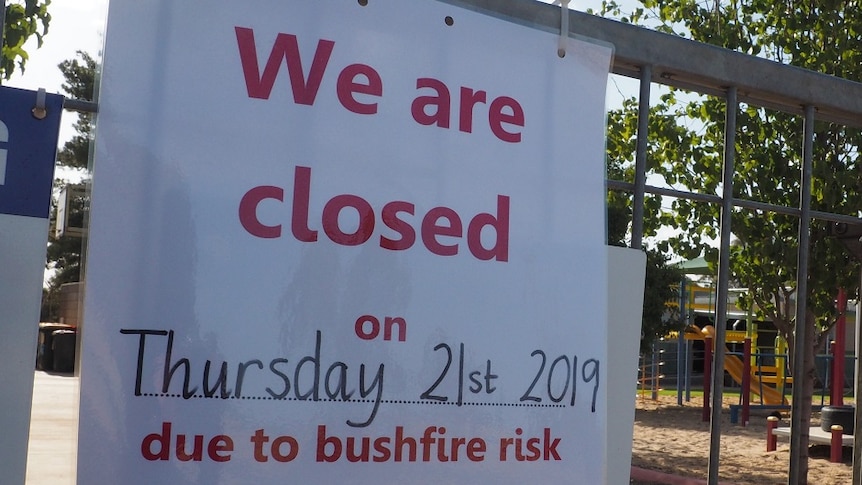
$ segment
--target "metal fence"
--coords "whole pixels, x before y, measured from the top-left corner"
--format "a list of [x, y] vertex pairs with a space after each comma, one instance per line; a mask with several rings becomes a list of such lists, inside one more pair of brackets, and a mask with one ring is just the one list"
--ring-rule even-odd
[[[856, 127], [862, 126], [862, 84], [735, 52], [642, 28], [569, 10], [567, 22], [562, 22], [559, 7], [527, 0], [448, 0], [452, 3], [536, 28], [559, 32], [560, 26], [568, 24], [569, 35], [584, 36], [615, 45], [614, 73], [640, 80], [638, 132], [634, 182], [608, 181], [609, 188], [633, 192], [632, 248], [642, 248], [644, 199], [646, 192], [708, 202], [721, 205], [717, 301], [727, 301], [729, 268], [730, 214], [735, 207], [771, 211], [800, 217], [797, 286], [798, 294], [807, 294], [809, 228], [812, 219], [859, 224], [862, 220], [842, 215], [811, 210], [812, 157], [815, 119]], [[725, 145], [721, 195], [694, 193], [646, 186], [647, 119], [650, 107], [650, 93], [653, 84], [660, 84], [723, 98], [726, 102]], [[804, 119], [800, 201], [797, 207], [785, 207], [732, 197], [735, 153], [736, 117], [740, 103], [801, 115]], [[722, 372], [713, 375], [713, 389], [710, 450], [708, 483], [718, 484]], [[789, 483], [799, 483], [802, 457], [801, 433], [795, 432], [791, 437]], [[804, 331], [797, 334], [794, 360], [801, 363], [805, 346]], [[804, 321], [807, 309], [805, 298], [800, 298], [796, 310], [796, 321]], [[716, 335], [716, 348], [724, 348], [724, 326], [718, 325]], [[724, 352], [715, 352], [713, 369], [724, 368]], [[803, 422], [801, 410], [795, 405], [790, 415], [793, 424]], [[726, 307], [718, 304], [716, 321], [726, 321]], [[793, 386], [793, 402], [801, 402], [802, 386]], [[854, 475], [858, 474], [860, 445], [854, 451]]]

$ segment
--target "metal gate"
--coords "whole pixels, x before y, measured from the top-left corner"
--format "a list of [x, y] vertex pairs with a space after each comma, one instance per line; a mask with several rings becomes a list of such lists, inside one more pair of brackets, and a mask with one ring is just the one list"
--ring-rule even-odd
[[[634, 183], [608, 180], [609, 189], [633, 192], [631, 247], [642, 249], [644, 202], [645, 193], [651, 193], [721, 205], [717, 301], [727, 302], [731, 229], [730, 214], [735, 207], [768, 211], [795, 216], [800, 219], [797, 284], [797, 295], [807, 295], [808, 252], [810, 221], [814, 219], [859, 225], [862, 218], [811, 210], [812, 158], [815, 119], [853, 127], [862, 127], [862, 84], [834, 77], [627, 24], [569, 10], [567, 21], [561, 21], [560, 7], [526, 0], [446, 0], [452, 3], [544, 30], [559, 32], [562, 25], [568, 24], [569, 35], [588, 37], [615, 45], [613, 73], [640, 80], [637, 140]], [[722, 195], [696, 193], [646, 185], [647, 128], [651, 87], [654, 83], [723, 98], [726, 104], [724, 163], [722, 174]], [[804, 118], [800, 201], [797, 207], [786, 207], [733, 197], [736, 118], [740, 103], [800, 115]], [[710, 454], [708, 483], [718, 484], [722, 372], [715, 372], [713, 378]], [[796, 432], [791, 437], [789, 484], [799, 483], [802, 446], [800, 433]], [[798, 332], [793, 361], [802, 362], [805, 345], [804, 332]], [[804, 321], [807, 308], [806, 298], [798, 298], [795, 321]], [[724, 325], [716, 327], [716, 349], [723, 349], [725, 338]], [[854, 446], [854, 481], [859, 479], [860, 446]], [[793, 406], [791, 421], [797, 431], [803, 416], [798, 406]], [[724, 353], [718, 350], [714, 355], [713, 369], [724, 368]], [[716, 321], [725, 321], [727, 317], [725, 305], [717, 305]], [[801, 402], [802, 386], [793, 386], [793, 402]]]

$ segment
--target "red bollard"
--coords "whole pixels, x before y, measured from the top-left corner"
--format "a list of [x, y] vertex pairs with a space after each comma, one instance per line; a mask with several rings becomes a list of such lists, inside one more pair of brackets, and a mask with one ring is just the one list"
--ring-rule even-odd
[[773, 430], [775, 430], [778, 426], [779, 421], [777, 417], [773, 416], [769, 416], [767, 419], [767, 442], [766, 451], [771, 452], [776, 451], [777, 445], [777, 437], [773, 434]]
[[706, 422], [710, 421], [711, 414], [710, 409], [710, 398], [712, 374], [713, 352], [712, 344], [713, 340], [710, 336], [704, 339], [705, 346], [703, 386], [704, 389], [702, 415], [702, 421]]
[[840, 425], [832, 425], [830, 429], [831, 431], [830, 458], [830, 462], [834, 463], [838, 463], [842, 462], [843, 448], [843, 427]]

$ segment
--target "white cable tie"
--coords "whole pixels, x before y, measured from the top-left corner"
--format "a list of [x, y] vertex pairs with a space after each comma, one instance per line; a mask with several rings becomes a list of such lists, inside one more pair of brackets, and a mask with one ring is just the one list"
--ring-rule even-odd
[[40, 120], [44, 119], [47, 115], [46, 102], [46, 90], [43, 88], [39, 88], [36, 95], [36, 102], [34, 107], [32, 110], [32, 114], [35, 118]]
[[561, 8], [561, 26], [558, 47], [558, 56], [562, 58], [566, 55], [567, 44], [569, 29], [569, 4], [571, 0], [555, 0], [552, 4], [559, 4]]

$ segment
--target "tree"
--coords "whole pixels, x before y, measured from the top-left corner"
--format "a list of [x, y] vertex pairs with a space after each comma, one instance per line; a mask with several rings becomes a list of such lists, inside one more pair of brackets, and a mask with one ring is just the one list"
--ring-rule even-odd
[[[62, 87], [66, 94], [75, 99], [92, 100], [95, 89], [95, 82], [97, 65], [94, 59], [87, 53], [79, 51], [77, 53], [80, 59], [67, 60], [60, 63], [58, 67], [64, 75], [65, 81]], [[76, 132], [73, 138], [65, 143], [58, 155], [58, 164], [69, 168], [86, 169], [89, 157], [89, 148], [93, 133], [93, 113], [79, 112], [77, 122], [73, 125]]]
[[[682, 323], [678, 309], [674, 302], [678, 301], [678, 289], [684, 275], [680, 269], [669, 263], [669, 258], [666, 253], [656, 249], [646, 247], [645, 252], [647, 257], [646, 266], [645, 289], [642, 319], [640, 349], [642, 353], [649, 352], [654, 341], [666, 336], [669, 332], [682, 330]], [[629, 222], [632, 218], [631, 203], [630, 197], [614, 191], [608, 193], [608, 244], [616, 246], [627, 247], [626, 238], [629, 231]], [[621, 163], [619, 157], [609, 156], [607, 166], [608, 178], [614, 180], [632, 179], [633, 175], [632, 167]], [[617, 144], [616, 149], [624, 149]], [[621, 123], [627, 120], [618, 119]], [[615, 151], [609, 147], [609, 152]]]
[[[41, 321], [56, 321], [59, 311], [57, 298], [61, 286], [66, 283], [79, 281], [81, 274], [81, 259], [82, 241], [80, 237], [73, 235], [64, 235], [58, 238], [53, 233], [49, 235], [47, 254], [47, 267], [54, 271], [43, 294]], [[87, 53], [78, 52], [79, 59], [65, 60], [58, 66], [65, 78], [63, 89], [69, 96], [77, 99], [92, 100], [95, 85], [96, 63]], [[74, 125], [76, 133], [59, 151], [57, 164], [63, 167], [80, 170], [87, 169], [89, 149], [93, 133], [93, 115], [89, 113], [78, 113], [78, 119]], [[70, 197], [68, 209], [72, 225], [79, 227], [83, 225], [84, 214], [88, 200], [86, 193]], [[68, 185], [68, 180], [56, 179], [55, 184], [55, 194], [63, 186]], [[58, 201], [54, 200], [55, 210]]]
[[[691, 0], [640, 0], [644, 6], [625, 16], [625, 20], [726, 48], [849, 79], [862, 79], [862, 12], [856, 2], [735, 0], [728, 2], [698, 2]], [[734, 210], [730, 227], [740, 242], [731, 249], [731, 276], [750, 290], [738, 303], [757, 312], [759, 318], [771, 320], [794, 349], [796, 325], [802, 324], [811, 346], [806, 348], [802, 372], [808, 377], [803, 400], [803, 453], [807, 453], [807, 433], [813, 387], [815, 349], [823, 347], [826, 333], [836, 322], [835, 293], [839, 286], [853, 294], [858, 286], [859, 267], [828, 234], [825, 221], [812, 221], [809, 251], [808, 295], [796, 295], [798, 220], [790, 216], [761, 211]], [[720, 192], [725, 106], [722, 99], [700, 98], [682, 102], [672, 90], [650, 112], [649, 168], [671, 185], [700, 193]], [[784, 206], [796, 207], [799, 201], [802, 136], [802, 122], [799, 117], [741, 104], [737, 118], [734, 196]], [[812, 209], [856, 216], [862, 200], [859, 152], [862, 136], [858, 129], [824, 123], [815, 123]], [[705, 238], [716, 237], [720, 207], [679, 199], [672, 202], [670, 213], [655, 214], [647, 228], [663, 224], [685, 229], [662, 244], [686, 258], [705, 254], [714, 264], [717, 250], [704, 245]], [[632, 146], [630, 124], [637, 115], [633, 99], [610, 117], [609, 151], [623, 164], [631, 164], [634, 152], [617, 148]], [[795, 322], [794, 298], [808, 298], [806, 322]], [[605, 2], [604, 14], [622, 14], [616, 2]], [[802, 467], [802, 484], [807, 480], [807, 464]]]
[[5, 3], [5, 25], [3, 38], [2, 53], [0, 57], [0, 79], [9, 80], [16, 68], [24, 71], [29, 55], [24, 49], [24, 45], [30, 37], [36, 36], [39, 48], [41, 47], [44, 35], [46, 35], [51, 17], [47, 10], [51, 0], [26, 0], [22, 2], [14, 0]]

